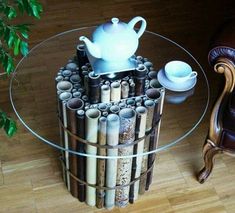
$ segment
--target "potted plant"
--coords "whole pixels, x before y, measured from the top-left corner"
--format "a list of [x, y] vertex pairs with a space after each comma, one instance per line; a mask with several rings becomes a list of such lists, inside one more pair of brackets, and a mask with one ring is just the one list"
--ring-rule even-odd
[[[40, 15], [42, 12], [42, 5], [36, 0], [2, 0], [0, 3], [0, 75], [1, 77], [5, 75], [9, 76], [15, 69], [15, 60], [18, 55], [25, 56], [28, 54], [28, 42], [30, 24], [23, 23], [15, 24], [17, 18], [25, 15], [40, 19]], [[6, 134], [11, 137], [15, 133], [17, 129], [15, 121], [7, 115], [4, 111], [0, 109], [0, 128], [5, 130]]]

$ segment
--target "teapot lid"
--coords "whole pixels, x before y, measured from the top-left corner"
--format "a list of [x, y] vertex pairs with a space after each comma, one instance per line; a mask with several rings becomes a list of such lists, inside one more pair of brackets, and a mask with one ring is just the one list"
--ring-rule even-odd
[[103, 26], [103, 30], [108, 33], [118, 33], [125, 30], [126, 28], [126, 24], [122, 22], [120, 22], [118, 18], [112, 18], [110, 22], [105, 23]]

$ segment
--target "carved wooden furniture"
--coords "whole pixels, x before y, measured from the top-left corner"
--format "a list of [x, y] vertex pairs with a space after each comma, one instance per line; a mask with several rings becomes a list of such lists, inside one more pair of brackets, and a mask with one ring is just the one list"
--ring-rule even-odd
[[205, 165], [203, 169], [199, 172], [198, 179], [199, 182], [202, 183], [207, 179], [212, 171], [214, 162], [214, 158], [216, 154], [220, 153], [224, 153], [230, 155], [235, 156], [235, 91], [234, 87], [235, 83], [235, 22], [230, 20], [223, 26], [215, 37], [213, 43], [209, 52], [208, 58], [210, 65], [214, 67], [215, 72], [222, 74], [224, 74], [225, 80], [225, 85], [222, 93], [217, 100], [214, 106], [211, 114], [209, 132], [203, 148], [203, 153]]

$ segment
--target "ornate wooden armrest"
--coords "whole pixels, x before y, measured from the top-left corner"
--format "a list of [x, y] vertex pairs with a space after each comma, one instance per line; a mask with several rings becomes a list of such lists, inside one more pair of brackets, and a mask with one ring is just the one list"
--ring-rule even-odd
[[[214, 156], [218, 153], [224, 152], [231, 155], [235, 154], [235, 149], [233, 149], [234, 145], [230, 141], [234, 139], [235, 144], [235, 132], [230, 129], [225, 129], [224, 126], [229, 103], [231, 103], [231, 99], [234, 94], [235, 76], [235, 20], [231, 20], [224, 25], [216, 35], [213, 40], [208, 56], [208, 60], [210, 65], [214, 67], [215, 72], [225, 75], [225, 83], [223, 91], [217, 100], [215, 104], [211, 113], [209, 132], [205, 143], [203, 149], [203, 153], [205, 165], [203, 169], [199, 172], [198, 179], [201, 184], [207, 179], [211, 172], [213, 168]], [[235, 123], [235, 119], [229, 122]]]
[[216, 102], [213, 108], [211, 115], [209, 133], [208, 137], [215, 145], [219, 145], [221, 135], [223, 128], [223, 120], [224, 112], [228, 103], [229, 96], [233, 92], [235, 83], [235, 24], [234, 19], [224, 25], [216, 35], [213, 40], [213, 42], [211, 45], [211, 50], [209, 51], [208, 58], [210, 65], [214, 67], [215, 72], [219, 73], [224, 74], [225, 78], [225, 85], [222, 93]]

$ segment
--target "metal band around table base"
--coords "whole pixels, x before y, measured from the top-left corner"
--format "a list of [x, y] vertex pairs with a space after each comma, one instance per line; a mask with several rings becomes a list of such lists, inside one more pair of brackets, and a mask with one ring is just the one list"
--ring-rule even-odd
[[84, 186], [88, 186], [101, 190], [110, 190], [121, 189], [125, 187], [130, 186], [140, 179], [145, 176], [150, 172], [152, 171], [154, 165], [155, 159], [154, 160], [152, 163], [152, 164], [146, 171], [129, 183], [124, 185], [120, 185], [113, 187], [98, 186], [94, 184], [90, 184], [80, 179], [73, 174], [70, 170], [65, 167], [64, 159], [61, 157], [60, 156], [60, 160], [62, 163], [63, 169], [74, 179], [81, 184], [86, 185]]
[[[123, 144], [119, 144], [114, 146], [110, 145], [101, 145], [97, 143], [93, 143], [78, 136], [72, 133], [69, 129], [64, 126], [62, 121], [61, 120], [59, 116], [58, 115], [59, 125], [62, 127], [64, 131], [68, 133], [68, 135], [69, 135], [74, 138], [79, 142], [102, 149], [114, 149], [123, 148], [127, 147], [132, 146], [139, 143], [140, 142], [148, 136], [152, 134], [155, 130], [155, 129], [159, 123], [160, 119], [161, 121], [161, 117], [160, 115], [158, 120], [157, 120], [155, 125], [142, 137], [130, 143]], [[152, 151], [151, 149], [150, 151]]]

